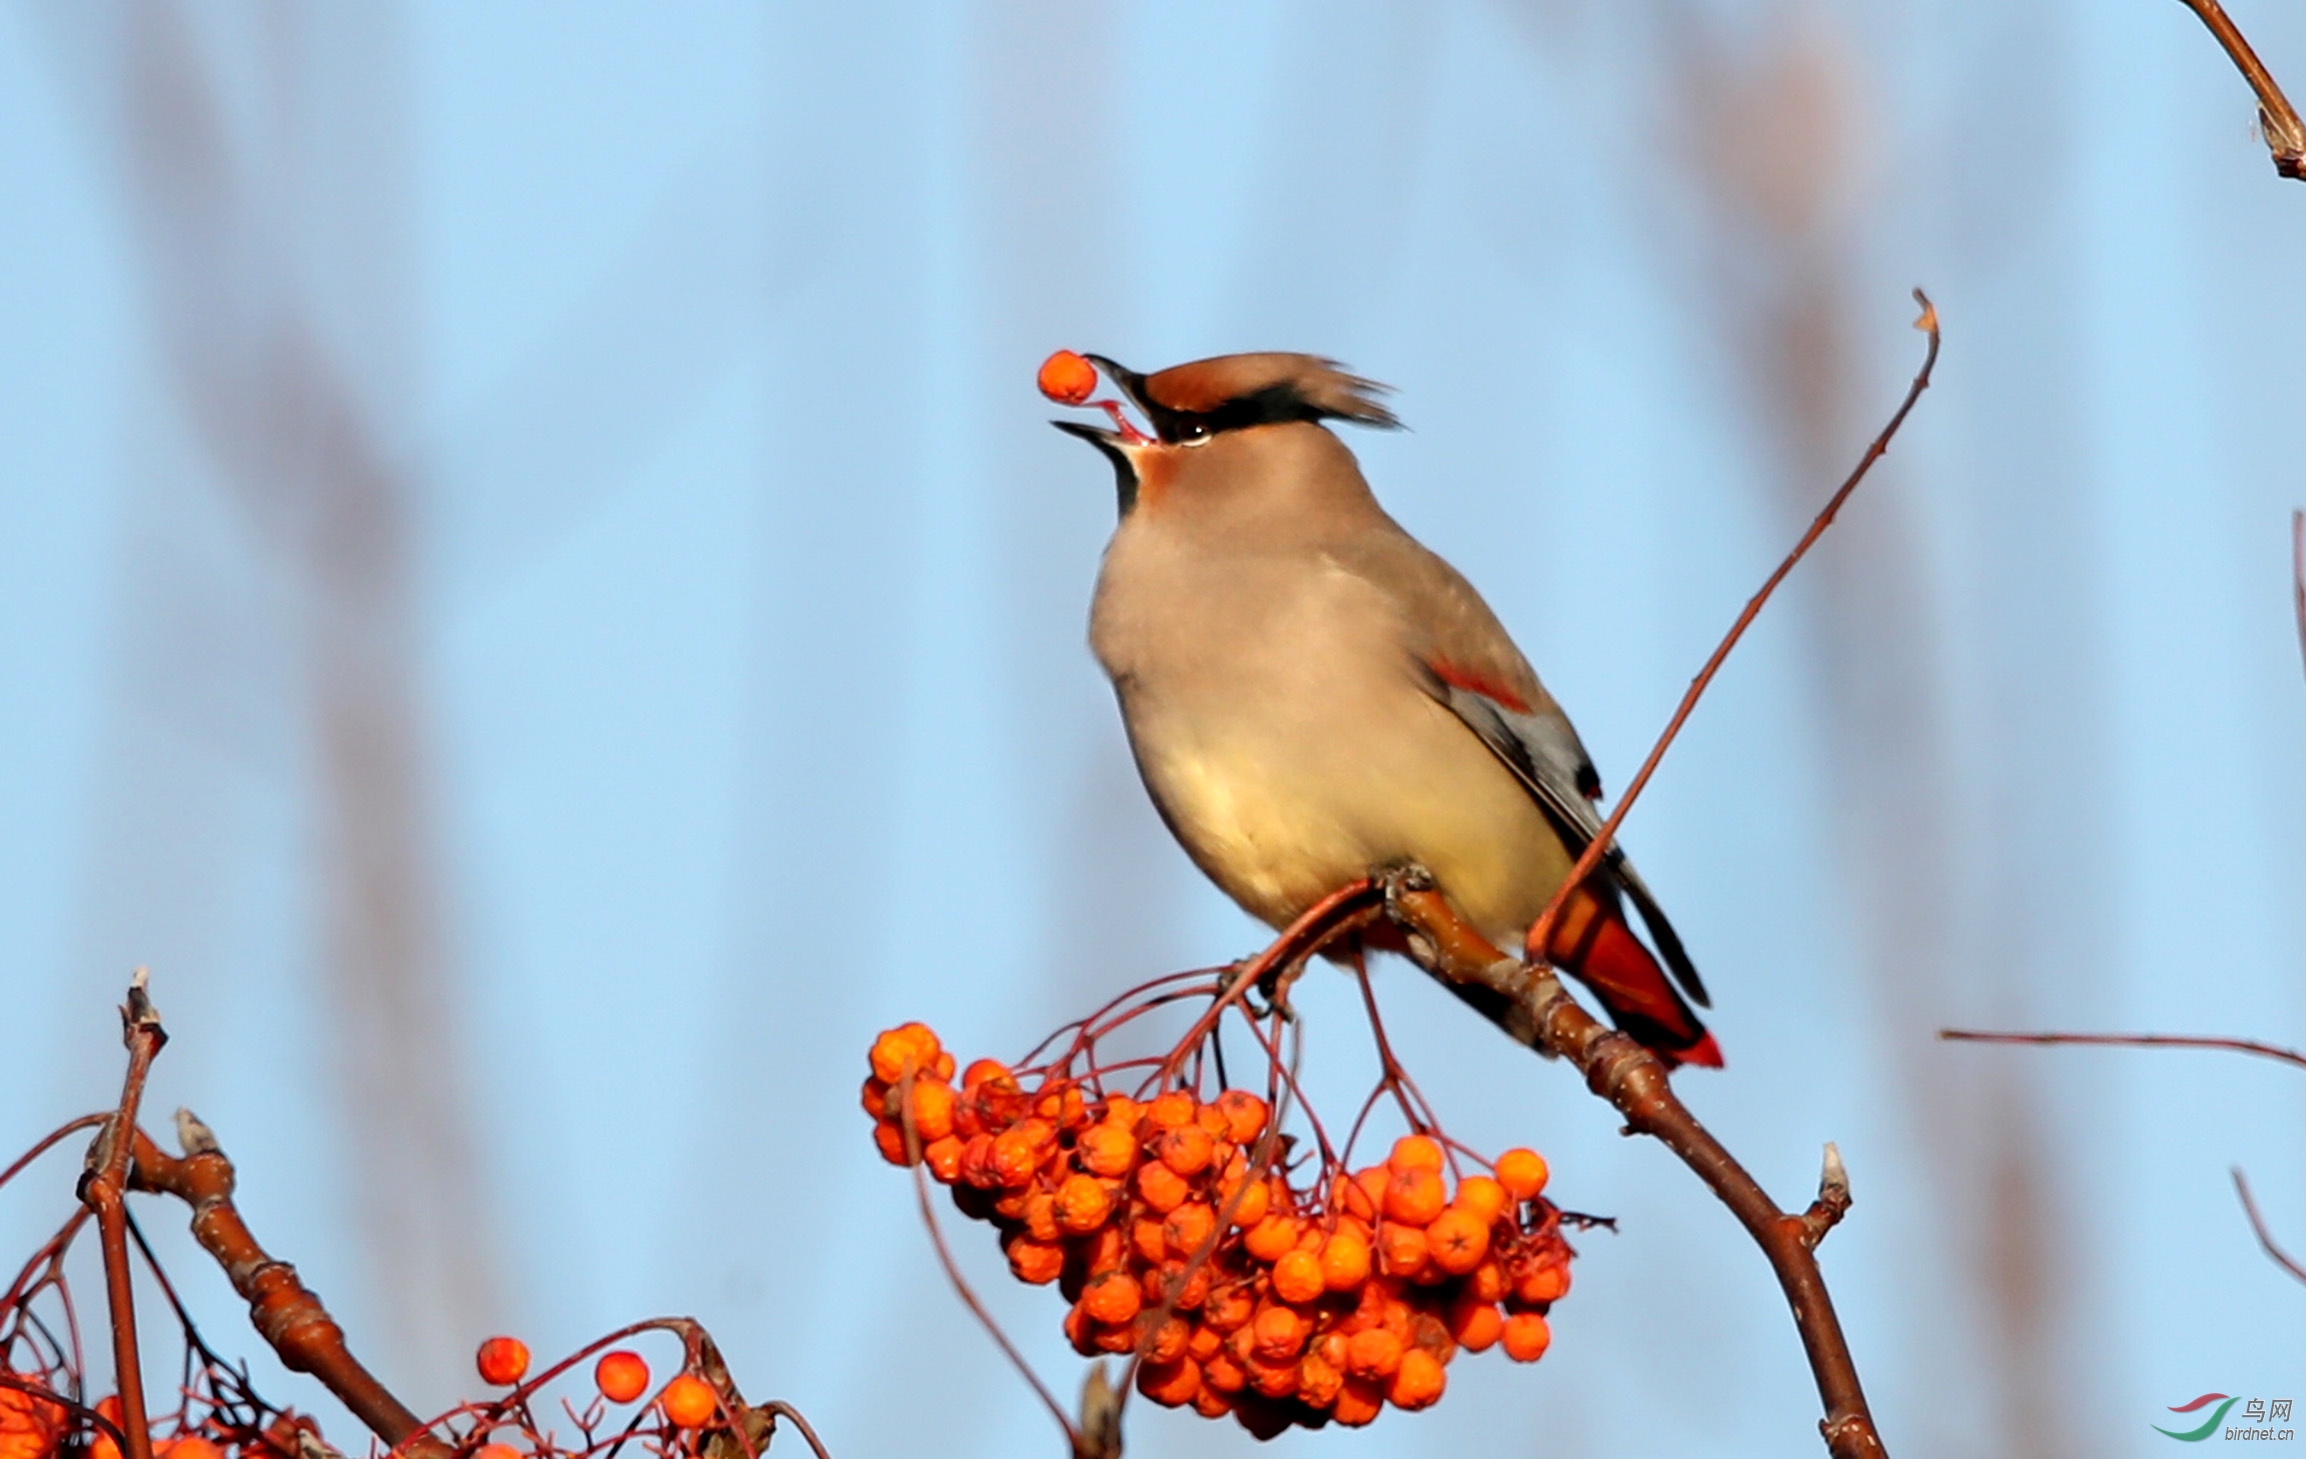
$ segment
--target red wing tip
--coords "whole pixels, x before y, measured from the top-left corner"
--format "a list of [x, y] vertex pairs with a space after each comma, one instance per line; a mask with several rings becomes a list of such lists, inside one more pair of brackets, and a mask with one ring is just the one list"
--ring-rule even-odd
[[1695, 1044], [1686, 1049], [1671, 1052], [1670, 1057], [1675, 1063], [1711, 1068], [1725, 1068], [1723, 1056], [1713, 1035], [1708, 1032]]

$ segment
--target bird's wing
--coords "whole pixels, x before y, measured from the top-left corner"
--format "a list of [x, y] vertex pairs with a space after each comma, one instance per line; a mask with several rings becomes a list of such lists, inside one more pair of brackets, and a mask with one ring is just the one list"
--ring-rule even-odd
[[[1427, 659], [1417, 663], [1428, 693], [1451, 709], [1517, 777], [1554, 824], [1573, 856], [1580, 855], [1600, 831], [1601, 818], [1592, 800], [1600, 794], [1598, 775], [1566, 716], [1550, 703], [1541, 708], [1510, 704], [1498, 697], [1512, 691], [1474, 676], [1450, 661]], [[1711, 1006], [1703, 983], [1673, 927], [1621, 847], [1613, 845], [1600, 863], [1608, 878], [1633, 902], [1674, 979], [1699, 1006]]]

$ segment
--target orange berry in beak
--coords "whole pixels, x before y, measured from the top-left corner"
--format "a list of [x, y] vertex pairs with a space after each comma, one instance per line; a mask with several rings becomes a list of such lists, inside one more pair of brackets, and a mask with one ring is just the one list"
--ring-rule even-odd
[[1040, 367], [1037, 378], [1038, 387], [1047, 398], [1066, 405], [1080, 405], [1088, 400], [1096, 385], [1096, 371], [1089, 361], [1079, 354], [1069, 350], [1060, 349], [1049, 356]]

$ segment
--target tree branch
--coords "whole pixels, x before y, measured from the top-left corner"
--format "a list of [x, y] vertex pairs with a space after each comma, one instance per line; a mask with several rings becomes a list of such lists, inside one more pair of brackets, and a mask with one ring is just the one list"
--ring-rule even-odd
[[2306, 127], [2278, 84], [2218, 0], [2181, 0], [2208, 28], [2258, 97], [2261, 127], [2276, 172], [2283, 177], [2306, 180]]
[[315, 1377], [380, 1439], [412, 1459], [450, 1459], [451, 1449], [429, 1434], [420, 1420], [348, 1351], [342, 1330], [290, 1264], [272, 1258], [252, 1235], [233, 1202], [237, 1174], [210, 1130], [188, 1110], [178, 1111], [177, 1126], [183, 1157], [168, 1156], [141, 1130], [135, 1131], [131, 1189], [176, 1196], [191, 1208], [191, 1232], [224, 1270], [235, 1291], [249, 1302], [252, 1324], [290, 1370]]
[[2306, 1266], [2286, 1253], [2274, 1240], [2257, 1207], [2242, 1170], [2235, 1166], [2231, 1172], [2238, 1194], [2253, 1231], [2268, 1256], [2291, 1276], [2302, 1282], [2306, 1282]]
[[2306, 1053], [2255, 1040], [2210, 1036], [2053, 1032], [2017, 1032], [1941, 1029], [1938, 1035], [1942, 1040], [2008, 1044], [2191, 1048], [2233, 1051], [2265, 1057], [2306, 1069]]
[[1813, 1249], [1848, 1208], [1851, 1196], [1838, 1153], [1829, 1145], [1818, 1200], [1803, 1216], [1786, 1213], [1678, 1099], [1658, 1056], [1625, 1035], [1598, 1022], [1564, 990], [1550, 965], [1507, 957], [1461, 920], [1438, 892], [1403, 874], [1386, 879], [1387, 910], [1408, 935], [1413, 954], [1441, 977], [1482, 986], [1508, 1002], [1513, 1029], [1539, 1050], [1574, 1064], [1591, 1088], [1624, 1116], [1628, 1129], [1660, 1140], [1705, 1182], [1760, 1246], [1785, 1292], [1826, 1412], [1819, 1426], [1833, 1459], [1885, 1459], [1886, 1451], [1877, 1434], [1847, 1345]]
[[121, 1015], [129, 1062], [119, 1106], [92, 1144], [79, 1192], [81, 1200], [95, 1215], [98, 1225], [121, 1412], [121, 1427], [127, 1459], [152, 1459], [146, 1402], [142, 1384], [129, 1257], [125, 1200], [137, 1115], [150, 1066], [168, 1037], [148, 996], [146, 971], [139, 967], [133, 977]]

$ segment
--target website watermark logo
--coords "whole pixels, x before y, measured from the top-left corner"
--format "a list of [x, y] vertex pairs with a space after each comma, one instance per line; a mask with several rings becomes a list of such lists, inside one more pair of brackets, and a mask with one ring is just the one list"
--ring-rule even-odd
[[[2174, 1414], [2192, 1414], [2217, 1404], [2197, 1427], [2180, 1430], [2153, 1425], [2156, 1431], [2181, 1442], [2196, 1443], [2219, 1437], [2225, 1440], [2292, 1441], [2295, 1431], [2288, 1427], [2294, 1403], [2291, 1399], [2242, 1398], [2213, 1392], [2204, 1394], [2184, 1404], [2168, 1408]], [[2241, 1424], [2226, 1425], [2225, 1419], [2237, 1403], [2244, 1404]]]

